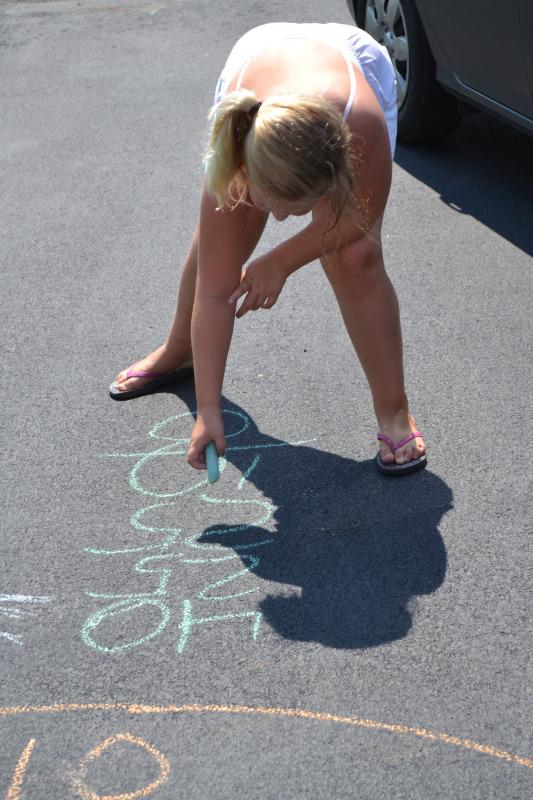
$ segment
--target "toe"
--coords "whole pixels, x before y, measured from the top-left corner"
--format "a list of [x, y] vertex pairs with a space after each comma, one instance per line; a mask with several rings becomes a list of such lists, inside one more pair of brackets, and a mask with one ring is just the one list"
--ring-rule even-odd
[[128, 372], [130, 368], [130, 367], [127, 368], [122, 370], [117, 374], [116, 379], [115, 379], [117, 383], [122, 384], [123, 384], [130, 380], [128, 376]]
[[381, 458], [383, 463], [388, 464], [394, 463], [395, 459], [394, 455], [388, 446], [383, 442], [380, 447], [380, 452]]
[[123, 371], [117, 375], [116, 382], [117, 388], [121, 391], [125, 390], [125, 389], [129, 388], [128, 383], [129, 385], [130, 379], [126, 375], [126, 371]]
[[420, 457], [425, 454], [425, 450], [426, 450], [424, 442], [421, 438], [417, 438], [414, 443], [413, 452], [413, 459], [416, 459]]
[[412, 459], [411, 448], [405, 446], [397, 451], [396, 452], [396, 457], [395, 459], [397, 464], [403, 464], [408, 462]]
[[136, 388], [142, 385], [145, 381], [145, 379], [134, 376], [128, 376], [129, 369], [140, 368], [136, 365], [133, 365], [119, 372], [115, 380], [119, 391], [128, 391]]
[[417, 438], [414, 442], [408, 444], [396, 452], [396, 464], [402, 464], [407, 463], [420, 457], [425, 453], [425, 447], [421, 439]]

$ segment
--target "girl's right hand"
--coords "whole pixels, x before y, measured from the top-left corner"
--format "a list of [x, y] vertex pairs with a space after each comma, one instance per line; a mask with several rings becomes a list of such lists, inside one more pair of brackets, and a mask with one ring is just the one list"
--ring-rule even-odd
[[218, 409], [211, 410], [198, 412], [196, 420], [191, 436], [187, 459], [187, 463], [194, 468], [198, 470], [206, 469], [205, 452], [205, 448], [208, 443], [213, 441], [219, 456], [224, 455], [226, 444], [224, 436], [224, 429], [221, 410]]

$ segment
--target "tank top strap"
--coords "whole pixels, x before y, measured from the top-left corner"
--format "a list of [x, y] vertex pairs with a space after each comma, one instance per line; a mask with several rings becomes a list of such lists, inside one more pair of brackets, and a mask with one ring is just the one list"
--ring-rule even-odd
[[246, 69], [252, 60], [252, 57], [248, 57], [245, 61], [239, 73], [236, 86], [236, 91], [240, 90], [243, 77], [246, 70]]
[[350, 78], [350, 94], [343, 113], [343, 119], [346, 121], [351, 111], [357, 90], [356, 79], [353, 67], [353, 60], [344, 50], [340, 50], [345, 60]]

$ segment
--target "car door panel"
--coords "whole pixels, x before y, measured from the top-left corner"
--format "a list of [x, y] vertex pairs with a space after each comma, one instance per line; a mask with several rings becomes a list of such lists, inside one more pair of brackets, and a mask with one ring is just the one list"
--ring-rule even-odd
[[523, 45], [524, 57], [526, 62], [532, 107], [531, 116], [533, 116], [533, 4], [531, 0], [520, 0], [520, 5], [519, 10], [521, 27], [523, 39]]
[[525, 7], [529, 25], [529, 31], [533, 30], [533, 13], [531, 0], [428, 0], [416, 0], [420, 15], [439, 62], [444, 54], [451, 73], [444, 80], [451, 87], [456, 82], [521, 114], [533, 117], [533, 100], [525, 62], [522, 33], [525, 28], [520, 13]]

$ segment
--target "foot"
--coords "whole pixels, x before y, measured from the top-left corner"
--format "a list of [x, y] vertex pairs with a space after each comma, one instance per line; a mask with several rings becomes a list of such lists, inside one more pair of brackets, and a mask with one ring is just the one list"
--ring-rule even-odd
[[136, 362], [126, 369], [118, 373], [115, 379], [116, 383], [116, 387], [118, 391], [127, 391], [141, 387], [152, 379], [151, 377], [127, 377], [127, 373], [128, 369], [139, 371], [148, 371], [163, 374], [179, 368], [191, 366], [193, 362], [191, 350], [169, 351], [167, 345], [162, 345], [146, 357]]
[[[382, 417], [378, 416], [378, 423], [380, 427], [380, 432], [390, 438], [394, 442], [399, 442], [411, 433], [417, 431], [416, 423], [413, 416], [409, 412], [402, 410], [394, 415], [387, 417]], [[403, 464], [418, 458], [426, 452], [425, 444], [422, 437], [416, 437], [398, 449], [393, 454], [392, 450], [386, 442], [380, 441], [380, 452], [382, 460], [384, 464]]]

